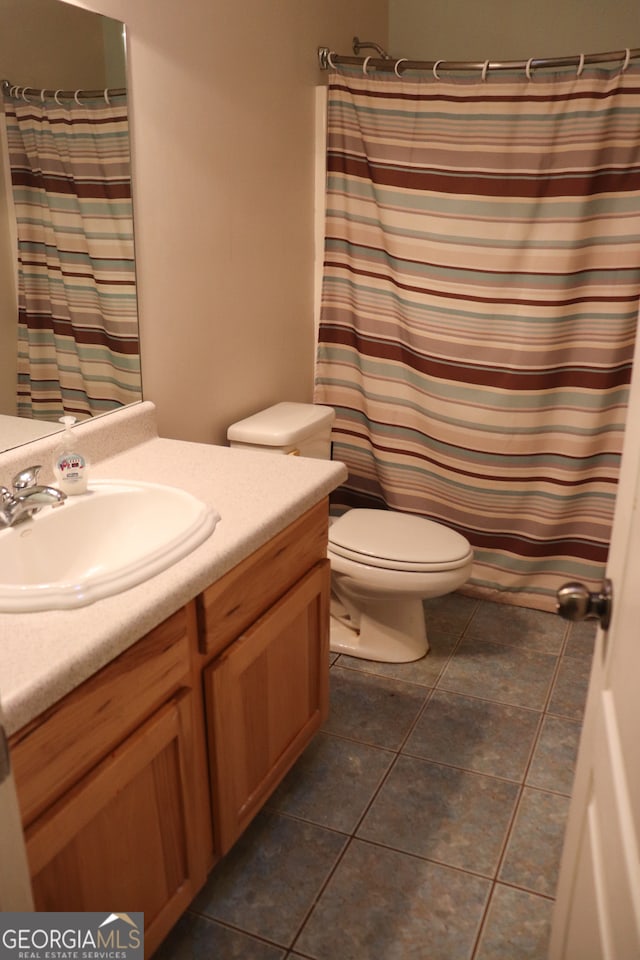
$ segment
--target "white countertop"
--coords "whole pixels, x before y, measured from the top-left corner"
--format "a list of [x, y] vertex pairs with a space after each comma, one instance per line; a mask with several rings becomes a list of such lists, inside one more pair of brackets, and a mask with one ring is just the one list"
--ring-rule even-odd
[[[183, 559], [142, 584], [113, 596], [73, 610], [0, 615], [0, 696], [7, 733], [14, 732], [110, 661], [328, 494], [347, 478], [343, 463], [264, 453], [136, 435], [134, 445], [92, 465], [90, 478], [144, 480], [180, 487], [213, 506], [222, 517], [210, 537]], [[103, 418], [104, 438], [92, 427], [98, 443], [108, 451], [107, 432], [126, 423], [126, 414], [118, 412], [119, 421]], [[13, 471], [16, 463], [41, 462], [31, 444], [3, 466]], [[150, 404], [138, 406], [147, 436]], [[122, 434], [115, 447], [123, 445]], [[0, 482], [6, 482], [0, 469]]]
[[53, 433], [60, 433], [62, 428], [60, 424], [33, 420], [0, 414], [0, 451], [36, 440]]

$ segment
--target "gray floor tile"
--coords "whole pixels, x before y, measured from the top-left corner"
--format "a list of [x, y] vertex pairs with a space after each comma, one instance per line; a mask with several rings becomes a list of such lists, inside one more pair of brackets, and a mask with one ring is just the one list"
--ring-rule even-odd
[[492, 894], [487, 917], [474, 960], [547, 960], [553, 901], [534, 894], [497, 884]]
[[548, 707], [548, 712], [581, 721], [584, 713], [590, 675], [591, 663], [590, 659], [562, 656], [559, 668]]
[[468, 960], [490, 890], [489, 881], [394, 851], [353, 840], [295, 944], [295, 950], [318, 960], [422, 960]]
[[344, 669], [337, 665], [331, 669], [329, 717], [324, 726], [324, 731], [382, 747], [398, 749], [418, 715], [428, 695], [428, 690], [420, 686], [377, 676], [364, 675], [357, 671]]
[[369, 745], [343, 739], [320, 732], [270, 799], [269, 806], [278, 810], [345, 833], [352, 833], [379, 785], [394, 759], [396, 754]]
[[569, 805], [569, 798], [525, 787], [523, 793], [498, 879], [533, 892], [554, 897]]
[[504, 845], [519, 792], [519, 785], [414, 758], [401, 756], [387, 778], [357, 832], [357, 836], [412, 854], [430, 858], [446, 864], [494, 877]]
[[564, 652], [566, 655], [584, 659], [591, 660], [593, 656], [598, 623], [594, 621], [583, 621], [570, 624], [570, 629]]
[[568, 625], [555, 614], [511, 605], [483, 602], [479, 606], [472, 619], [467, 630], [466, 636], [519, 646], [545, 653], [556, 655], [560, 653]]
[[581, 723], [562, 717], [546, 716], [543, 725], [526, 780], [529, 786], [570, 795], [575, 771], [575, 766], [581, 731]]
[[239, 928], [246, 932], [284, 946], [290, 946], [299, 927], [338, 858], [346, 842], [343, 835], [271, 812], [260, 814], [227, 855], [212, 872], [206, 885], [193, 902], [192, 909], [196, 912]]
[[452, 635], [458, 637], [463, 633], [479, 603], [477, 599], [464, 596], [459, 593], [456, 592], [424, 601], [425, 615], [428, 635], [435, 632]]
[[435, 631], [429, 637], [430, 649], [427, 655], [416, 661], [409, 663], [380, 663], [341, 655], [340, 665], [365, 673], [397, 679], [426, 686], [433, 686], [445, 667], [458, 641], [459, 637], [449, 634], [443, 634]]
[[241, 932], [232, 930], [206, 918], [186, 912], [154, 955], [154, 960], [211, 960], [216, 957], [225, 960], [281, 960], [285, 957], [285, 950], [262, 942]]
[[404, 747], [403, 752], [431, 760], [458, 766], [481, 773], [520, 781], [524, 775], [542, 715], [538, 712], [504, 704], [471, 698], [441, 690], [435, 690]]
[[438, 688], [506, 703], [541, 710], [545, 705], [558, 657], [515, 646], [476, 639], [464, 639], [457, 649], [455, 657], [449, 662], [437, 684]]

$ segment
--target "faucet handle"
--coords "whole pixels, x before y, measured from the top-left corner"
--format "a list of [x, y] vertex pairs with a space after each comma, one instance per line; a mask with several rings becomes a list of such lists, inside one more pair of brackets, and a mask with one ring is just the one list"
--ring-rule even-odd
[[38, 474], [41, 468], [41, 465], [33, 465], [22, 470], [13, 478], [12, 482], [14, 490], [19, 491], [24, 490], [37, 484]]

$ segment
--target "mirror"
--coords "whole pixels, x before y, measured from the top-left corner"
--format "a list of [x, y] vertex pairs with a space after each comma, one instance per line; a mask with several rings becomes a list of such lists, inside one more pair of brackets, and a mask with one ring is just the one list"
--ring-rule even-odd
[[[123, 23], [57, 0], [0, 0], [0, 79], [39, 90], [99, 90], [127, 87]], [[11, 194], [11, 182], [5, 143], [0, 142], [0, 451], [62, 429], [58, 422], [47, 422], [16, 415], [17, 346], [16, 265], [16, 229]]]

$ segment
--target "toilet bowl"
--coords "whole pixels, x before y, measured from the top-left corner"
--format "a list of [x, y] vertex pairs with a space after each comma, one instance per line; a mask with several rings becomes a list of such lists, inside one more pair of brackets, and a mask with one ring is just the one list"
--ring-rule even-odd
[[[429, 650], [423, 604], [424, 599], [441, 596], [459, 588], [470, 577], [473, 558], [472, 548], [463, 536], [439, 523], [414, 515], [391, 510], [375, 510], [354, 508], [330, 522], [328, 552], [332, 574], [331, 623], [331, 651], [380, 662], [408, 662], [422, 658]], [[232, 425], [227, 434], [231, 446], [240, 446], [276, 453], [290, 453], [329, 459], [331, 426], [336, 414], [331, 407], [300, 403], [280, 403]]]
[[423, 657], [429, 649], [427, 638], [423, 600], [453, 592], [470, 577], [473, 558], [472, 548], [464, 537], [441, 524], [414, 515], [393, 511], [362, 509], [351, 509], [330, 525], [328, 554], [332, 572], [332, 616], [336, 624], [332, 630], [331, 650], [362, 658], [385, 662], [408, 662]]

